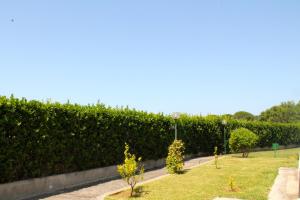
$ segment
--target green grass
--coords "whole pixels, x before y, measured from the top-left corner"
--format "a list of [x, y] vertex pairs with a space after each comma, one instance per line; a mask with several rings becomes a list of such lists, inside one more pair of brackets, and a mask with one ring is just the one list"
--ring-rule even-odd
[[[216, 197], [233, 197], [251, 200], [266, 200], [271, 187], [277, 175], [279, 167], [297, 167], [297, 154], [300, 150], [300, 148], [292, 149], [278, 151], [277, 157], [275, 159], [272, 151], [258, 152], [249, 154], [249, 158], [242, 158], [238, 155], [231, 155], [219, 160], [219, 169], [215, 168], [214, 162], [210, 162], [206, 164], [187, 171], [186, 173], [178, 175], [171, 175], [156, 181], [145, 184], [141, 187], [142, 191], [138, 197], [134, 197], [129, 199], [144, 200], [187, 200], [210, 200]], [[128, 190], [108, 197], [105, 200], [128, 199], [129, 194]], [[235, 185], [235, 191], [231, 191], [229, 185], [230, 176], [234, 179]]]

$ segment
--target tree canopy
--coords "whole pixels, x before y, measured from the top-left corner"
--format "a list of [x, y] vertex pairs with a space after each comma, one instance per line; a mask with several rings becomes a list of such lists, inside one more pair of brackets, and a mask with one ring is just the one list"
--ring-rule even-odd
[[237, 120], [245, 120], [252, 121], [256, 119], [256, 117], [252, 114], [248, 112], [244, 111], [238, 111], [240, 112], [236, 112], [232, 117]]
[[260, 114], [260, 120], [263, 121], [278, 122], [287, 123], [300, 122], [300, 101], [297, 103], [296, 103], [292, 101], [287, 101], [289, 102], [284, 102], [279, 105], [275, 106], [272, 107], [268, 109]]

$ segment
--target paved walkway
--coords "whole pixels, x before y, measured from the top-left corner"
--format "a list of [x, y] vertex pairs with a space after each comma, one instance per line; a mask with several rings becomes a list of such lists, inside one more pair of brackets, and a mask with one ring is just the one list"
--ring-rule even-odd
[[[72, 192], [68, 192], [56, 195], [51, 196], [46, 198], [41, 198], [44, 200], [101, 200], [103, 199], [103, 195], [114, 191], [120, 190], [123, 188], [129, 186], [121, 179], [116, 179], [118, 180], [114, 180], [98, 184], [93, 186], [80, 189]], [[144, 176], [144, 180], [143, 183], [151, 181], [155, 179], [161, 178], [168, 175], [166, 170], [167, 169], [163, 168], [162, 169], [152, 170], [154, 171], [145, 172]], [[185, 162], [185, 169], [190, 169], [199, 165], [207, 162], [211, 160], [215, 157], [210, 156], [212, 157], [202, 157], [189, 160]]]
[[279, 172], [277, 178], [276, 176], [275, 182], [269, 194], [269, 200], [296, 200], [298, 197], [299, 182], [298, 175], [298, 169], [294, 168], [285, 168], [283, 167], [279, 169]]

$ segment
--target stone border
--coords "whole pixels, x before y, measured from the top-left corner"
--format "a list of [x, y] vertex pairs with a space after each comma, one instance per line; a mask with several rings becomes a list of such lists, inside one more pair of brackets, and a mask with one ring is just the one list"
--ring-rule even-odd
[[[126, 186], [128, 187], [124, 187], [120, 189], [105, 193], [98, 197], [97, 196], [97, 200], [104, 200], [104, 198], [110, 195], [114, 194], [130, 189], [130, 186]], [[161, 179], [170, 175], [171, 174], [167, 174], [160, 176], [149, 180], [138, 183], [137, 183], [136, 187], [141, 185], [144, 184], [155, 181]]]

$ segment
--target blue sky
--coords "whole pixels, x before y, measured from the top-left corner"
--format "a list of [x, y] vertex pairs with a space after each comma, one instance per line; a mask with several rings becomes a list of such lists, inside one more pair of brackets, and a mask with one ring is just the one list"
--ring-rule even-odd
[[205, 1], [165, 1], [161, 0], [137, 1], [76, 1], [72, 0], [26, 1], [2, 0], [0, 4], [0, 95], [8, 95], [12, 93], [16, 96], [42, 100], [49, 98], [62, 102], [69, 100], [80, 104], [95, 103], [99, 100], [110, 106], [127, 106], [148, 111], [170, 113], [176, 111], [205, 115], [209, 113], [222, 114], [245, 110], [256, 114], [273, 105], [288, 100], [300, 100], [300, 1], [234, 1], [230, 0], [218, 1], [209, 0]]

